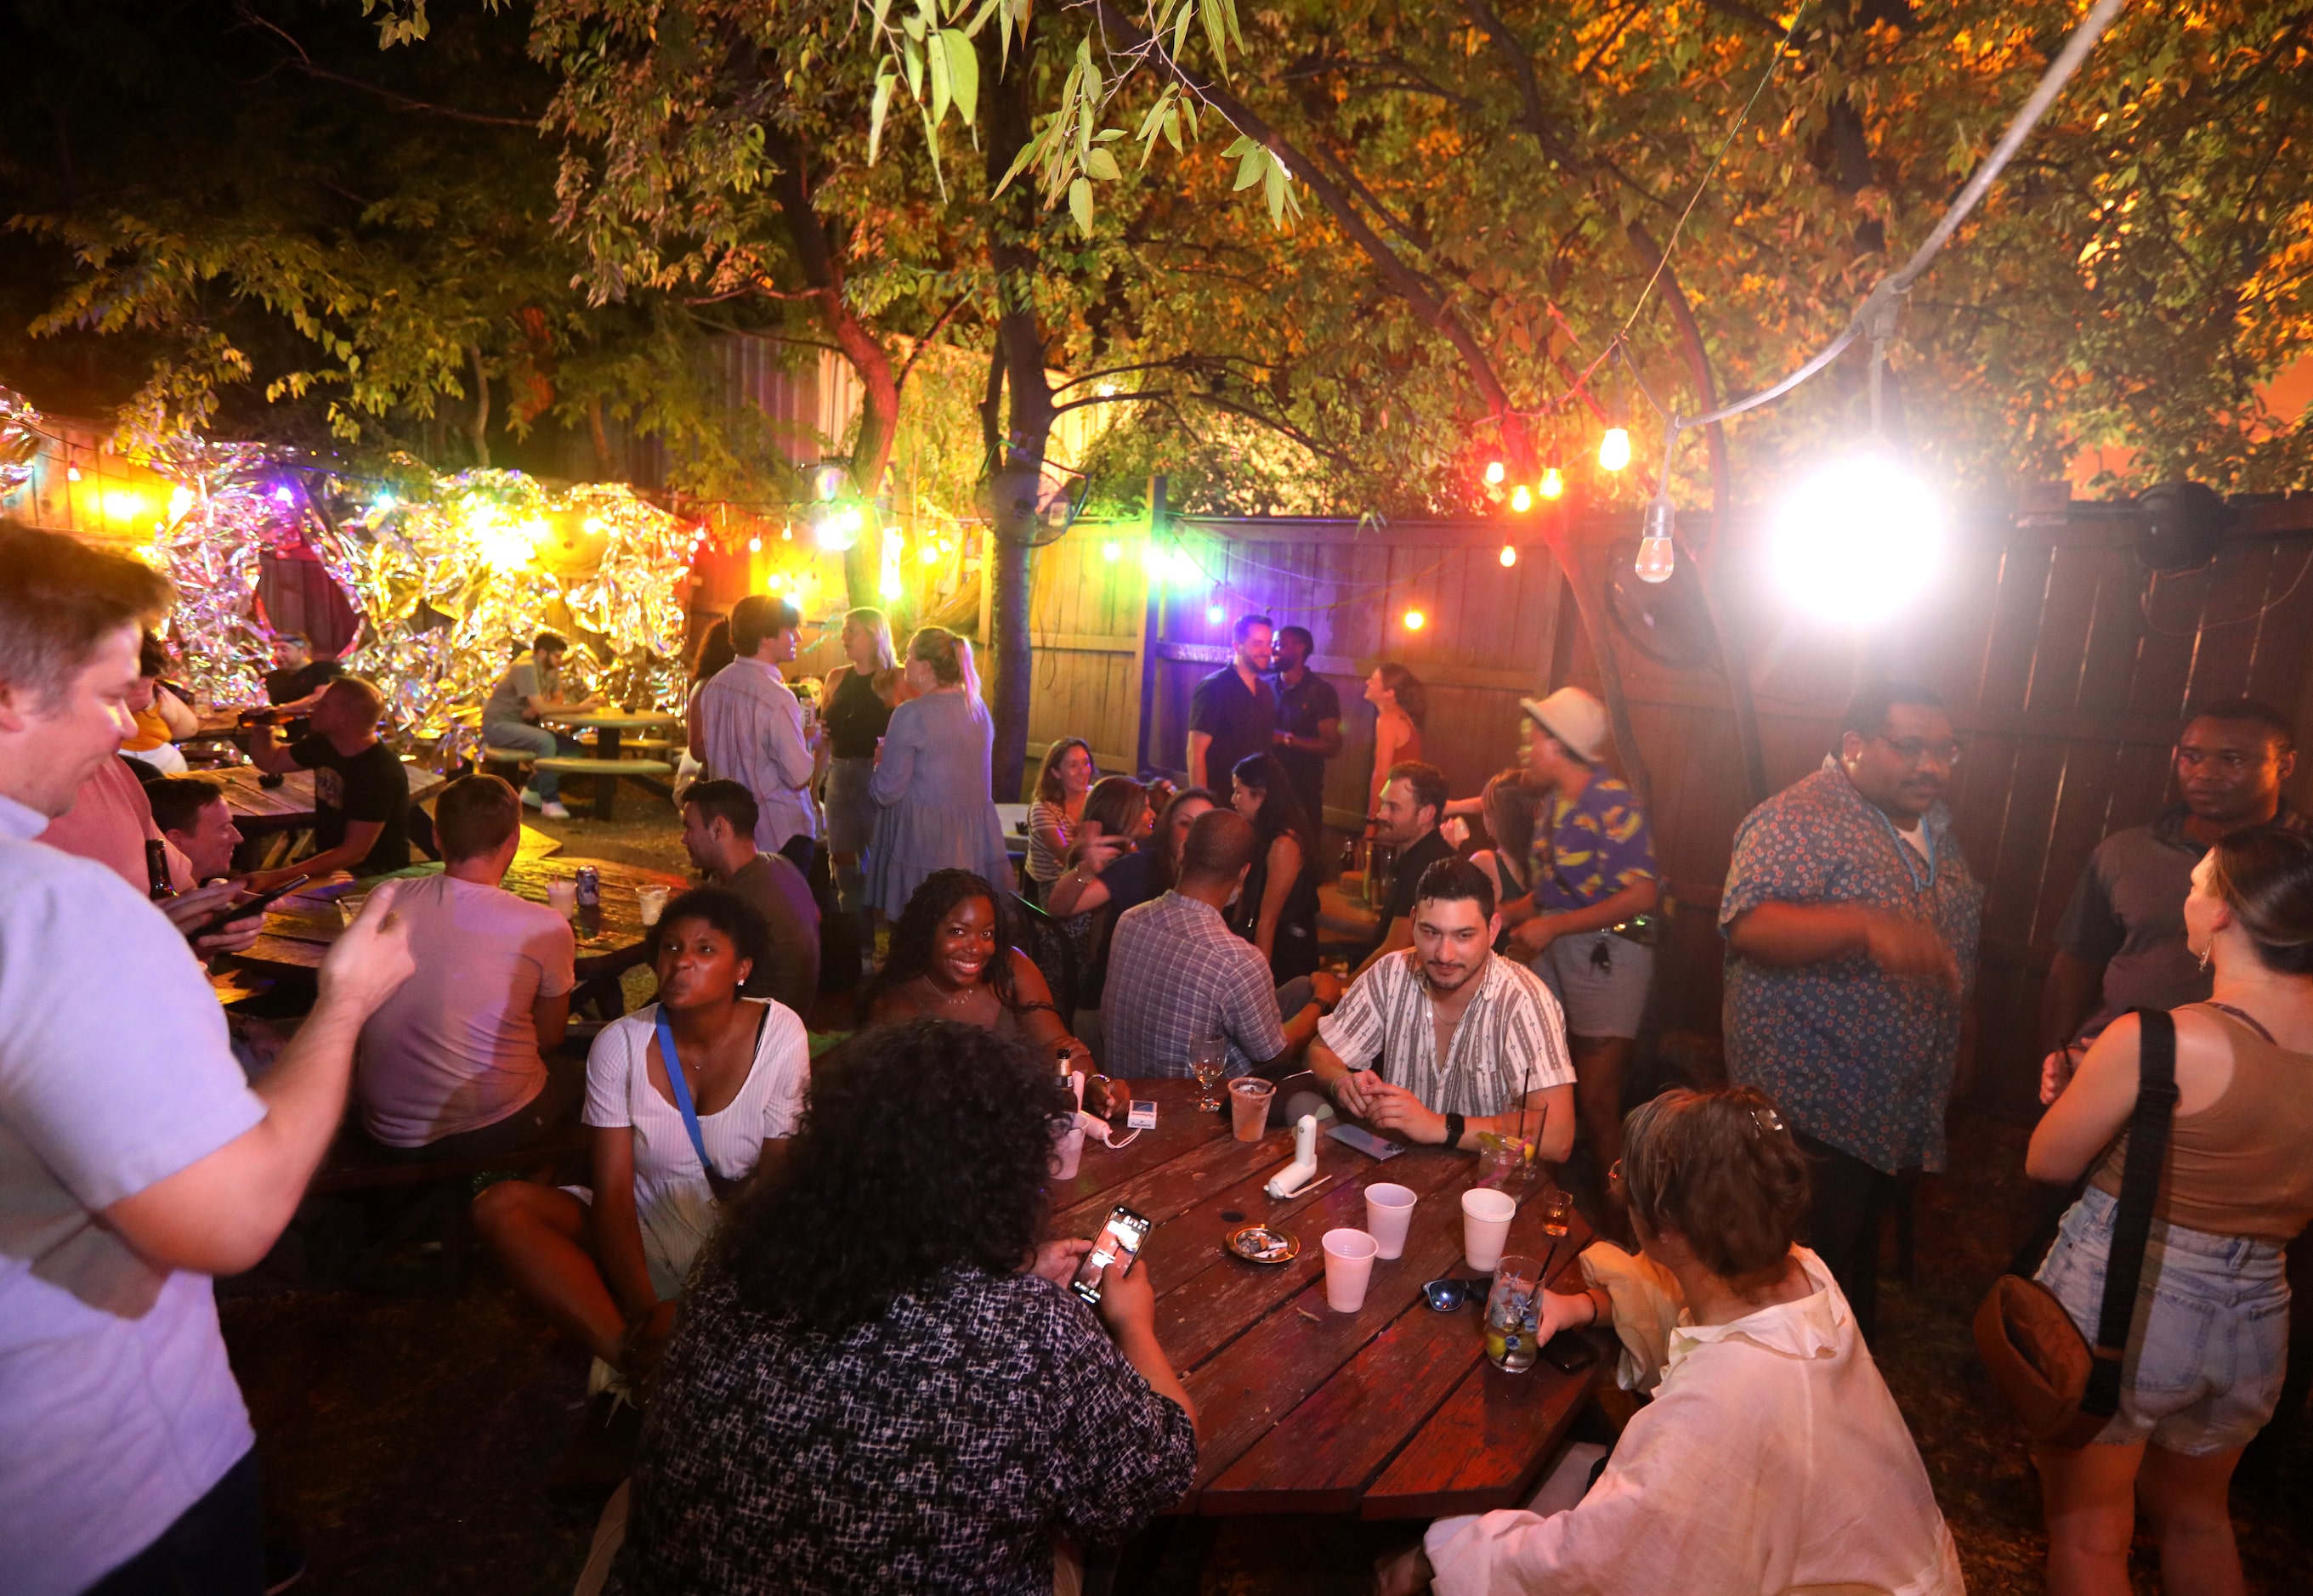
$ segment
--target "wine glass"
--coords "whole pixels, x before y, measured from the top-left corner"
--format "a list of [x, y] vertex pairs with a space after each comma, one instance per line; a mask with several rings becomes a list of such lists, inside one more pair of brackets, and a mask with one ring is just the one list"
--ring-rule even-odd
[[1200, 1091], [1198, 1108], [1204, 1111], [1221, 1112], [1225, 1107], [1215, 1092], [1227, 1069], [1227, 1039], [1222, 1037], [1205, 1037], [1198, 1039], [1193, 1048], [1190, 1063]]

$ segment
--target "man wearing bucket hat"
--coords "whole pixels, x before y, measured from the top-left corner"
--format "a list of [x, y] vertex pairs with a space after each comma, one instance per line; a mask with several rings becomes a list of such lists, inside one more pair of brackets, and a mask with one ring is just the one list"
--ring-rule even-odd
[[1654, 961], [1654, 921], [1660, 893], [1648, 819], [1635, 794], [1601, 764], [1610, 738], [1608, 715], [1598, 700], [1578, 688], [1563, 687], [1541, 700], [1520, 700], [1528, 724], [1525, 749], [1526, 785], [1540, 795], [1530, 855], [1531, 896], [1505, 908], [1514, 947], [1549, 984], [1564, 1011], [1577, 1081], [1577, 1114], [1600, 1172], [1609, 1170], [1621, 1154], [1623, 1082], [1645, 1008]]

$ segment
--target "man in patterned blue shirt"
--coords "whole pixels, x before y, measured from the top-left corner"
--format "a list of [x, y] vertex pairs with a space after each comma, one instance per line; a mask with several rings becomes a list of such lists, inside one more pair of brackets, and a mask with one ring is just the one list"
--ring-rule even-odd
[[1941, 795], [1961, 750], [1940, 698], [1925, 687], [1893, 681], [1861, 690], [1847, 707], [1836, 754], [1821, 768], [1763, 803], [1739, 825], [1719, 917], [1728, 940], [1723, 1025], [1729, 1078], [1769, 1092], [1816, 1162], [1809, 1243], [1834, 1273], [1867, 1337], [1874, 1328], [1878, 1222], [1902, 1171], [1944, 1167], [1944, 1116], [1975, 970], [1983, 890], [1969, 873]]

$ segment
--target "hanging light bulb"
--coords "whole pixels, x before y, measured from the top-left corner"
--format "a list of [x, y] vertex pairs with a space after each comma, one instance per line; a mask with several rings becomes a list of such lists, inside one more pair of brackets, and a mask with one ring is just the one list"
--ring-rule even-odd
[[1489, 485], [1499, 486], [1505, 480], [1506, 468], [1502, 461], [1497, 460], [1489, 462], [1484, 469], [1484, 479]]
[[[1852, 626], [1869, 623], [1892, 613], [1933, 584], [1943, 563], [1947, 537], [1945, 512], [1938, 495], [1886, 445], [1878, 443], [1833, 462], [1791, 491], [1778, 510], [1769, 547], [1771, 566], [1790, 596], [1816, 614]], [[1858, 505], [1870, 507], [1869, 520], [1859, 517]]]
[[792, 523], [783, 526], [780, 537], [783, 541], [791, 541], [794, 536]]
[[76, 465], [69, 465], [66, 473], [68, 482], [80, 482], [83, 478], [83, 473]]
[[750, 537], [748, 547], [751, 553], [760, 553], [761, 548], [761, 539], [759, 535]]
[[937, 564], [941, 557], [937, 547], [928, 540], [919, 547], [919, 560], [923, 565], [929, 566]]
[[1539, 495], [1544, 499], [1555, 500], [1561, 497], [1564, 491], [1564, 479], [1561, 470], [1555, 464], [1543, 469], [1538, 487]]
[[1104, 543], [1102, 553], [1105, 562], [1115, 563], [1121, 557], [1122, 545], [1114, 539]]
[[1597, 458], [1601, 468], [1610, 472], [1618, 472], [1627, 468], [1631, 459], [1631, 443], [1627, 429], [1615, 425], [1605, 430], [1600, 443]]
[[1208, 604], [1205, 613], [1208, 623], [1219, 626], [1226, 618], [1227, 613], [1225, 608], [1218, 602]]
[[1652, 584], [1667, 581], [1674, 573], [1675, 558], [1673, 537], [1675, 523], [1674, 508], [1667, 491], [1647, 505], [1634, 568], [1638, 578]]
[[1514, 512], [1523, 513], [1531, 510], [1533, 504], [1533, 495], [1526, 485], [1520, 484], [1513, 491], [1509, 502]]
[[1512, 545], [1505, 544], [1499, 553], [1499, 562], [1505, 568], [1513, 567], [1517, 564], [1517, 549]]
[[1403, 624], [1408, 631], [1420, 631], [1426, 624], [1426, 617], [1423, 611], [1418, 609], [1409, 608], [1403, 616]]

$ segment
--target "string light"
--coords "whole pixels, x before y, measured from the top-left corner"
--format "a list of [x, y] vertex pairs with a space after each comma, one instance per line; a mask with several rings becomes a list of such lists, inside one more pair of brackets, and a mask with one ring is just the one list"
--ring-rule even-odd
[[1666, 489], [1647, 506], [1634, 569], [1640, 580], [1658, 584], [1669, 579], [1675, 571], [1675, 510]]
[[1517, 564], [1517, 555], [1516, 548], [1512, 545], [1505, 544], [1499, 553], [1499, 562], [1505, 568], [1513, 567]]
[[1408, 609], [1402, 617], [1404, 628], [1410, 631], [1420, 631], [1426, 624], [1426, 616], [1420, 609]]
[[1499, 460], [1489, 462], [1484, 470], [1484, 478], [1489, 485], [1499, 486], [1505, 480], [1506, 469], [1504, 463]]
[[1121, 543], [1111, 539], [1104, 544], [1102, 552], [1104, 562], [1114, 563], [1121, 559], [1122, 552]]
[[1206, 618], [1209, 624], [1218, 625], [1225, 621], [1227, 613], [1225, 608], [1220, 604], [1216, 602], [1209, 604], [1206, 609]]
[[1520, 484], [1513, 491], [1510, 501], [1512, 511], [1522, 513], [1527, 512], [1533, 507], [1533, 495], [1526, 485]]
[[923, 565], [929, 566], [937, 564], [941, 557], [938, 548], [933, 543], [924, 542], [919, 548], [919, 560]]
[[80, 482], [83, 478], [83, 474], [77, 465], [69, 465], [66, 470], [66, 479], [70, 482]]
[[1561, 470], [1556, 465], [1546, 467], [1542, 474], [1538, 488], [1541, 496], [1545, 499], [1555, 500], [1561, 497], [1564, 491], [1564, 479]]
[[1608, 428], [1602, 436], [1597, 457], [1600, 467], [1610, 472], [1619, 472], [1627, 468], [1631, 459], [1631, 445], [1628, 430], [1618, 426]]
[[[1859, 626], [1884, 618], [1930, 583], [1942, 560], [1945, 535], [1941, 504], [1885, 445], [1869, 448], [1833, 464], [1799, 486], [1781, 506], [1772, 531], [1770, 562], [1781, 583], [1803, 606], [1828, 618]], [[1869, 531], [1860, 531], [1856, 505], [1873, 506]]]
[[748, 547], [751, 553], [760, 553], [762, 546], [761, 536], [751, 536], [748, 543]]

